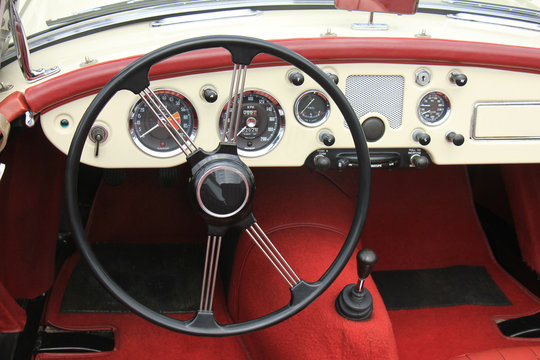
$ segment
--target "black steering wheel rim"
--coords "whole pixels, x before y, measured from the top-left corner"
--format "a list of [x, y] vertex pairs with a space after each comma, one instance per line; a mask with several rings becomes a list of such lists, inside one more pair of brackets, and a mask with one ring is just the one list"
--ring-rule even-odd
[[[81, 119], [71, 143], [67, 158], [65, 176], [67, 214], [75, 240], [83, 257], [93, 273], [105, 288], [121, 303], [130, 310], [148, 321], [172, 331], [201, 336], [222, 336], [237, 335], [265, 328], [278, 323], [294, 315], [306, 307], [328, 288], [345, 266], [357, 246], [367, 215], [371, 185], [370, 164], [368, 149], [362, 129], [354, 111], [344, 95], [329, 77], [316, 66], [300, 55], [280, 45], [259, 39], [237, 36], [206, 36], [186, 40], [171, 44], [144, 55], [118, 73], [96, 96]], [[319, 280], [313, 283], [302, 282], [291, 289], [292, 294], [291, 303], [267, 315], [244, 322], [222, 325], [216, 322], [212, 313], [198, 313], [194, 318], [188, 321], [177, 320], [159, 313], [144, 306], [129, 295], [112, 280], [93, 252], [85, 233], [78, 206], [78, 193], [77, 184], [80, 161], [83, 148], [91, 128], [99, 113], [117, 91], [125, 89], [137, 93], [149, 86], [148, 74], [152, 65], [172, 56], [194, 50], [219, 47], [228, 49], [235, 63], [248, 65], [257, 54], [266, 53], [279, 58], [295, 66], [316, 81], [336, 103], [347, 123], [354, 141], [359, 167], [359, 188], [357, 205], [352, 224], [346, 239], [336, 258]]]

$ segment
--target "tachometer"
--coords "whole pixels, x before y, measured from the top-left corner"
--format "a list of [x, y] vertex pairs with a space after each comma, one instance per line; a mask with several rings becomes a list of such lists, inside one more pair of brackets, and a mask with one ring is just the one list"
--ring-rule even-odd
[[[153, 112], [143, 100], [139, 100], [131, 109], [129, 117], [129, 128], [130, 134], [134, 142], [141, 150], [150, 155], [158, 157], [170, 157], [179, 154], [182, 150], [166, 130]], [[191, 139], [195, 138], [198, 124], [197, 115], [193, 106], [189, 100], [183, 95], [175, 91], [162, 89], [154, 91], [163, 104], [184, 130], [189, 135]]]
[[[285, 119], [284, 112], [277, 100], [270, 95], [260, 90], [248, 90], [243, 93], [242, 105], [237, 133], [237, 145], [239, 154], [243, 156], [252, 157], [259, 156], [267, 153], [275, 147], [280, 141], [284, 131], [285, 123]], [[220, 132], [223, 133], [223, 125], [226, 119], [227, 104], [225, 105], [221, 113], [220, 120]], [[232, 106], [229, 112], [232, 113]]]
[[430, 92], [423, 96], [420, 101], [418, 107], [418, 113], [421, 121], [428, 125], [437, 125], [443, 122], [448, 118], [450, 111], [450, 102], [447, 96], [443, 93], [438, 91], [433, 91], [435, 92]]
[[294, 110], [297, 120], [302, 124], [309, 127], [314, 127], [320, 125], [328, 118], [330, 111], [330, 105], [325, 95], [319, 91], [313, 90], [305, 92], [299, 96], [295, 103]]

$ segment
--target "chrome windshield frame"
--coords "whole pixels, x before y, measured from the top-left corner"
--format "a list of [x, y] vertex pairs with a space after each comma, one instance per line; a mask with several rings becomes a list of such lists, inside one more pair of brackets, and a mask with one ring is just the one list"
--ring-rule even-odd
[[[254, 1], [238, 0], [228, 1], [199, 1], [175, 3], [168, 3], [132, 9], [125, 11], [88, 18], [77, 22], [67, 22], [79, 19], [75, 17], [68, 17], [50, 20], [55, 26], [48, 30], [33, 34], [28, 37], [28, 45], [29, 51], [34, 51], [69, 40], [126, 24], [145, 21], [152, 21], [156, 23], [173, 17], [176, 22], [180, 16], [217, 12], [225, 13], [231, 11], [240, 9], [263, 10], [296, 9], [335, 9], [334, 0], [258, 0]], [[439, 2], [430, 1], [420, 2], [418, 6], [418, 12], [445, 15], [465, 13], [522, 21], [536, 24], [540, 24], [540, 11], [465, 0], [443, 0]], [[2, 54], [1, 61], [3, 67], [16, 59], [16, 51], [12, 45]], [[11, 0], [0, 0], [2, 5]]]

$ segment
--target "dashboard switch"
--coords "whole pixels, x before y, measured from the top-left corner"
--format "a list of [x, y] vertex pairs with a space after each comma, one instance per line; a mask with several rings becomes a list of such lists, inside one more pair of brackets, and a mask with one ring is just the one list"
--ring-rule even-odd
[[425, 156], [418, 154], [413, 154], [410, 159], [410, 163], [416, 168], [420, 169], [424, 169], [428, 167], [430, 162], [428, 158]]
[[99, 149], [100, 145], [107, 137], [107, 131], [104, 127], [98, 126], [96, 126], [92, 128], [89, 136], [92, 141], [96, 144], [95, 153], [95, 157], [99, 157]]
[[424, 146], [428, 145], [430, 143], [431, 139], [430, 135], [421, 130], [416, 130], [413, 134], [413, 140], [417, 142]]
[[466, 75], [458, 72], [457, 71], [453, 71], [450, 75], [450, 81], [461, 87], [467, 84], [468, 79]]
[[205, 88], [202, 93], [205, 100], [209, 103], [214, 103], [218, 98], [218, 96], [217, 91], [211, 88]]
[[304, 82], [304, 75], [297, 71], [293, 71], [289, 73], [288, 78], [291, 83], [296, 86], [299, 86], [303, 84]]
[[331, 73], [327, 73], [327, 74], [332, 81], [337, 85], [339, 82], [339, 77], [335, 74]]
[[318, 154], [320, 155], [315, 156], [314, 160], [314, 164], [317, 169], [320, 170], [326, 170], [330, 169], [331, 165], [331, 160], [326, 156], [322, 154]]
[[319, 136], [319, 140], [324, 143], [324, 145], [328, 146], [332, 146], [335, 142], [335, 137], [331, 133], [327, 131], [322, 131]]
[[446, 134], [446, 137], [447, 141], [451, 142], [456, 146], [460, 146], [464, 144], [465, 139], [463, 135], [455, 133], [456, 132], [450, 132]]

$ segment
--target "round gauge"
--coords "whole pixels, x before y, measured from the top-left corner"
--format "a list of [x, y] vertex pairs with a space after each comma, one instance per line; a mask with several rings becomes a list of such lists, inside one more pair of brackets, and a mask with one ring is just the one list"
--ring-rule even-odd
[[[129, 119], [129, 131], [134, 142], [141, 150], [150, 155], [158, 157], [170, 157], [178, 154], [183, 151], [158, 119], [152, 109], [141, 99], [131, 108]], [[155, 91], [156, 95], [186, 133], [194, 140], [197, 128], [197, 115], [190, 101], [184, 95], [172, 90], [164, 90], [160, 89]]]
[[[284, 131], [285, 123], [284, 111], [278, 102], [270, 95], [262, 91], [256, 90], [247, 90], [243, 94], [239, 123], [237, 129], [237, 135], [236, 142], [238, 149], [238, 153], [243, 156], [250, 157], [260, 156], [267, 153], [275, 147], [280, 141]], [[223, 125], [226, 120], [227, 105], [225, 105], [221, 113], [220, 120], [220, 133], [223, 134]], [[232, 106], [228, 113], [232, 115]]]
[[311, 90], [300, 95], [296, 100], [294, 108], [295, 115], [298, 121], [305, 126], [314, 127], [323, 123], [328, 117], [330, 113], [330, 104], [325, 95], [319, 91]]
[[418, 113], [421, 121], [428, 125], [437, 125], [443, 122], [448, 118], [450, 111], [450, 103], [448, 98], [443, 92], [433, 91], [435, 92], [430, 92], [423, 96], [419, 103], [418, 108]]

